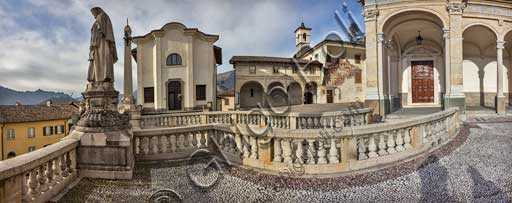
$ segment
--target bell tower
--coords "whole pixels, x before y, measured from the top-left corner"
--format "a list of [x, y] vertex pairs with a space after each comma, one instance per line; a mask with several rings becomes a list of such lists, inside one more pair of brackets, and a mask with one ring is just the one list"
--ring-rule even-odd
[[304, 24], [304, 22], [302, 22], [300, 26], [295, 30], [296, 46], [296, 50], [297, 52], [302, 48], [306, 46], [310, 46], [310, 38], [311, 28], [307, 28]]

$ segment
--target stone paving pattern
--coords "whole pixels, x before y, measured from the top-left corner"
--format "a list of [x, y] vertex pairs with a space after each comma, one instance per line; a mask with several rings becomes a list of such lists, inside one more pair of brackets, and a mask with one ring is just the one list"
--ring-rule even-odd
[[202, 190], [194, 186], [187, 176], [185, 163], [160, 162], [137, 165], [133, 181], [118, 181], [82, 179], [74, 188], [63, 197], [59, 202], [146, 202], [153, 193], [161, 189], [171, 189], [179, 193], [184, 202], [349, 202], [511, 202], [512, 192], [512, 123], [482, 123], [475, 119], [468, 119], [459, 136], [453, 141], [430, 155], [382, 170], [361, 175], [332, 178], [287, 178], [263, 174], [238, 168], [229, 170], [210, 190]]

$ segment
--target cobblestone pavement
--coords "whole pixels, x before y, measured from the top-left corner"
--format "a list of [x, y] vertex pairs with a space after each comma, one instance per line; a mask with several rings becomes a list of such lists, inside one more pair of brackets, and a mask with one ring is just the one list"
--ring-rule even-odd
[[[137, 164], [136, 173], [134, 179], [129, 181], [112, 181], [83, 179], [69, 192], [62, 198], [60, 202], [143, 202], [149, 199], [153, 193], [161, 189], [171, 189], [177, 192], [185, 202], [409, 202], [511, 202], [512, 192], [512, 123], [474, 123], [461, 130], [464, 138], [460, 140], [461, 145], [452, 152], [441, 155], [436, 152], [423, 159], [418, 160], [419, 164], [412, 161], [393, 168], [384, 172], [373, 172], [357, 178], [345, 178], [301, 179], [287, 180], [284, 188], [278, 177], [260, 174], [254, 179], [254, 172], [239, 169], [231, 170], [218, 181], [216, 185], [208, 190], [202, 190], [193, 186], [187, 176], [185, 164], [171, 164], [163, 162], [150, 164]], [[318, 183], [319, 187], [300, 187], [304, 184]], [[375, 182], [365, 181], [372, 179], [383, 179]], [[351, 184], [351, 181], [360, 182]]]

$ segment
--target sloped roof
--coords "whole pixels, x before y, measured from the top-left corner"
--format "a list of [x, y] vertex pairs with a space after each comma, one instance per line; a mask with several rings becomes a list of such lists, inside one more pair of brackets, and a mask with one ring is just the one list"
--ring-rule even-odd
[[231, 65], [232, 64], [239, 62], [265, 62], [282, 63], [295, 64], [295, 63], [302, 64], [321, 65], [323, 64], [318, 61], [314, 60], [312, 61], [304, 59], [289, 58], [279, 57], [259, 56], [233, 56], [230, 61]]
[[0, 105], [0, 123], [4, 124], [7, 123], [15, 123], [30, 122], [52, 120], [69, 119], [74, 114], [78, 113], [78, 107], [73, 104], [52, 104], [50, 105]]

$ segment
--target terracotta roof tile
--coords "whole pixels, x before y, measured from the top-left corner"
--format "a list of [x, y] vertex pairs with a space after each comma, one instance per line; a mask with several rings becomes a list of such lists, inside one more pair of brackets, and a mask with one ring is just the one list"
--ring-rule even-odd
[[71, 118], [72, 114], [78, 113], [78, 107], [72, 104], [53, 104], [49, 106], [45, 105], [0, 105], [0, 123], [14, 123], [29, 122], [40, 121], [53, 120], [66, 119]]

